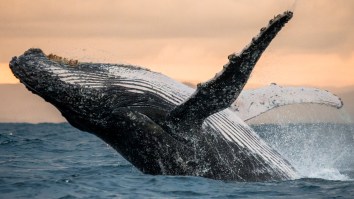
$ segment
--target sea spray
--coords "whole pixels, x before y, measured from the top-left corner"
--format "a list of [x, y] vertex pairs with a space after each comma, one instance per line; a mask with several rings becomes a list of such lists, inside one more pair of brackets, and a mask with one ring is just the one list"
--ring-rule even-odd
[[283, 124], [279, 125], [271, 124], [255, 125], [254, 128], [259, 134], [265, 140], [288, 160], [304, 178], [320, 178], [330, 180], [348, 180], [349, 178], [344, 172], [354, 165], [354, 149], [353, 145], [354, 141], [353, 136], [353, 125], [345, 124], [313, 123], [315, 124]]

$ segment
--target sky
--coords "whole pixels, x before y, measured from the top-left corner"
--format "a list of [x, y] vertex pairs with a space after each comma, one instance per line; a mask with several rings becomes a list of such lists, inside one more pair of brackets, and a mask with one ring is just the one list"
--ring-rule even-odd
[[46, 54], [53, 53], [81, 61], [123, 63], [139, 65], [164, 74], [183, 82], [197, 83], [206, 81], [214, 76], [227, 61], [227, 56], [234, 52], [239, 52], [273, 16], [288, 10], [294, 11], [294, 17], [274, 40], [259, 61], [248, 83], [248, 88], [268, 85], [273, 82], [284, 85], [300, 85], [326, 88], [333, 87], [350, 87], [354, 85], [354, 0], [237, 0], [133, 0], [63, 0], [59, 1], [37, 0], [0, 0], [0, 84], [11, 83], [18, 83], [8, 68], [11, 57], [20, 55], [29, 48], [34, 47], [42, 48]]

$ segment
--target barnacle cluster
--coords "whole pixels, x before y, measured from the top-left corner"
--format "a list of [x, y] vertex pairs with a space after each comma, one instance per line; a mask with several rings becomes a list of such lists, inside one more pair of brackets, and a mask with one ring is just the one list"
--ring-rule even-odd
[[64, 58], [54, 54], [50, 54], [46, 56], [48, 57], [48, 59], [61, 63], [71, 66], [75, 66], [78, 65], [79, 61], [78, 63], [78, 60], [76, 60]]

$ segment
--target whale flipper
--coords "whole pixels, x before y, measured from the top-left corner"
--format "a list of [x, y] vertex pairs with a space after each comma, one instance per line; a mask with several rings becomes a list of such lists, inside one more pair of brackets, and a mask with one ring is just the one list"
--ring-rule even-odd
[[275, 84], [270, 84], [272, 85], [266, 87], [255, 89], [242, 91], [240, 95], [234, 103], [230, 107], [239, 117], [245, 121], [249, 120], [270, 110], [278, 107], [283, 106], [294, 104], [303, 104], [308, 103], [317, 104], [321, 104], [337, 108], [341, 108], [343, 105], [343, 103], [339, 97], [333, 94], [328, 91], [314, 88], [294, 87], [285, 87], [279, 86]]
[[276, 16], [273, 20], [270, 21], [267, 27], [262, 28], [260, 33], [251, 40], [253, 41], [238, 54], [229, 55], [229, 62], [224, 66], [223, 70], [212, 79], [204, 83], [197, 86], [197, 90], [184, 102], [180, 105], [174, 108], [168, 115], [169, 126], [176, 128], [191, 126], [200, 126], [207, 117], [213, 114], [229, 107], [236, 99], [242, 90], [248, 79], [256, 63], [264, 51], [273, 39], [282, 28], [292, 17], [292, 12], [285, 12], [284, 14]]

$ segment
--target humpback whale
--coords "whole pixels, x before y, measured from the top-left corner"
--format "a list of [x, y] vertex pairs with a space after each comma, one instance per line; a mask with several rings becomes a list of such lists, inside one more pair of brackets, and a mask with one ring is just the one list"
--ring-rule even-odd
[[[228, 55], [229, 61], [215, 77], [205, 83], [199, 84], [195, 90], [164, 75], [137, 66], [101, 63], [88, 63], [65, 59], [54, 55], [46, 55], [41, 49], [29, 49], [22, 55], [11, 60], [10, 67], [16, 77], [32, 92], [55, 106], [72, 126], [95, 135], [107, 143], [143, 173], [154, 175], [190, 175], [222, 180], [249, 181], [266, 181], [294, 179], [298, 177], [296, 170], [283, 157], [260, 138], [244, 121], [275, 107], [293, 103], [301, 103], [307, 99], [300, 97], [291, 102], [277, 94], [283, 91], [291, 97], [291, 91], [303, 92], [294, 88], [289, 91], [274, 86], [270, 89], [279, 97], [271, 102], [263, 102], [266, 107], [258, 111], [244, 111], [254, 105], [261, 106], [261, 99], [247, 105], [244, 100], [239, 101], [235, 99], [245, 99], [249, 101], [263, 96], [267, 93], [264, 89], [241, 93], [257, 61], [272, 40], [282, 28], [292, 18], [293, 12], [287, 11], [273, 18], [240, 53]], [[323, 103], [338, 107], [342, 106], [340, 100], [329, 93], [319, 90], [320, 95], [308, 96], [308, 102]]]

